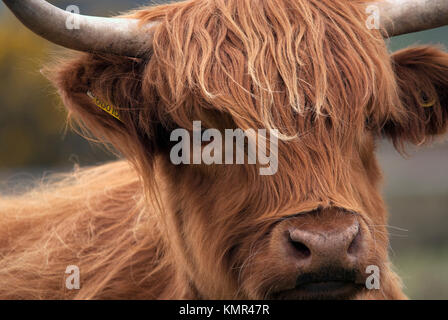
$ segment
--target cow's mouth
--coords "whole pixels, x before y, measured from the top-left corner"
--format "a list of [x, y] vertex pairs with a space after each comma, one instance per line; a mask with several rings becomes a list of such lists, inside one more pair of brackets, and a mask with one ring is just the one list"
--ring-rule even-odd
[[365, 287], [359, 280], [355, 271], [343, 271], [339, 270], [331, 275], [329, 275], [327, 271], [326, 274], [306, 274], [299, 276], [295, 288], [279, 291], [271, 295], [273, 299], [288, 299], [311, 300], [344, 300], [353, 298]]
[[324, 281], [322, 282], [311, 282], [295, 288], [278, 292], [272, 295], [274, 299], [311, 300], [344, 300], [353, 298], [362, 288], [362, 286], [353, 282], [333, 281]]

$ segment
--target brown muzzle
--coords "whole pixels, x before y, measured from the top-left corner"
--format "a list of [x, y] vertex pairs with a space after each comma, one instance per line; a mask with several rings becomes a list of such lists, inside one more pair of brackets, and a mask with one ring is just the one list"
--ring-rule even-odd
[[275, 297], [286, 298], [349, 298], [363, 287], [363, 266], [368, 254], [367, 228], [363, 228], [363, 223], [359, 215], [337, 208], [330, 208], [297, 215], [291, 218], [285, 219], [274, 228], [271, 241], [271, 250], [275, 251], [284, 272], [292, 272], [296, 278], [293, 288], [278, 291]]

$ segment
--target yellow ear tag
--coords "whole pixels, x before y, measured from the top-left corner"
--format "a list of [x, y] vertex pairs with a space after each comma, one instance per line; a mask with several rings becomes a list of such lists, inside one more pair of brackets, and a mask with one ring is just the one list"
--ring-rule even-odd
[[121, 121], [117, 108], [109, 104], [102, 101], [95, 96], [91, 91], [87, 91], [87, 95], [93, 100], [94, 104], [104, 111], [111, 115], [115, 118]]
[[436, 102], [434, 99], [433, 101], [426, 103], [420, 104], [421, 107], [425, 108], [429, 108], [434, 106]]

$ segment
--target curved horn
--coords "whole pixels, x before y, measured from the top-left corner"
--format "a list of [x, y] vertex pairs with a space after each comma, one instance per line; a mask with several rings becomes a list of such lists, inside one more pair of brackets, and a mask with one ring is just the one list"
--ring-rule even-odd
[[435, 28], [448, 25], [448, 0], [384, 0], [382, 1], [374, 2], [370, 4], [378, 7], [380, 23], [389, 37]]
[[[146, 54], [151, 46], [152, 40], [152, 34], [149, 29], [155, 24], [150, 24], [140, 27], [138, 19], [112, 18], [108, 18], [88, 16], [81, 15], [65, 11], [54, 6], [43, 0], [2, 0], [20, 21], [31, 30], [42, 37], [58, 45], [78, 51], [108, 53], [124, 56], [140, 57]], [[67, 27], [67, 22], [79, 22], [78, 29], [70, 28], [70, 23]]]

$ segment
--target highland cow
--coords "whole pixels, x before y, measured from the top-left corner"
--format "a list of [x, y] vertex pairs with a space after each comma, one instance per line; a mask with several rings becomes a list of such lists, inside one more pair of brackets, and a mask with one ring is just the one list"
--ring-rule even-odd
[[[196, 0], [144, 8], [114, 19], [82, 17], [81, 30], [67, 30], [50, 24], [64, 22], [64, 15], [42, 1], [4, 1], [29, 28], [52, 41], [83, 52], [47, 67], [45, 73], [57, 88], [68, 111], [69, 120], [118, 153], [119, 161], [91, 168], [81, 169], [25, 194], [0, 198], [0, 298], [40, 299], [362, 299], [406, 299], [388, 258], [387, 212], [380, 191], [381, 174], [375, 155], [376, 142], [383, 137], [390, 138], [401, 152], [406, 143], [421, 145], [446, 132], [448, 121], [448, 54], [436, 47], [424, 46], [410, 48], [389, 55], [384, 37], [440, 25], [448, 7], [439, 0], [432, 24], [393, 10], [385, 10], [396, 25], [384, 21], [379, 30], [366, 27], [366, 1], [330, 0]], [[278, 171], [272, 175], [259, 175], [259, 164], [173, 164], [169, 157], [173, 144], [169, 133], [180, 128], [192, 131], [193, 121], [201, 121], [203, 127], [217, 129], [278, 129]], [[81, 279], [80, 290], [68, 290], [65, 285], [66, 267], [78, 265]], [[380, 269], [380, 287], [369, 290], [365, 284], [370, 266]], [[399, 1], [403, 8], [423, 2]], [[101, 109], [92, 97], [105, 103]]]

